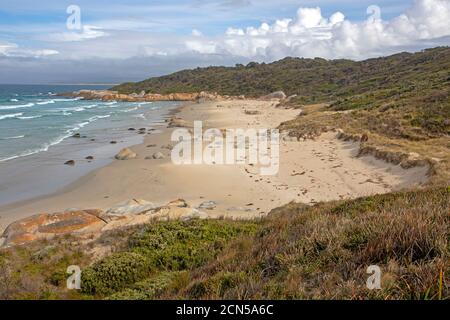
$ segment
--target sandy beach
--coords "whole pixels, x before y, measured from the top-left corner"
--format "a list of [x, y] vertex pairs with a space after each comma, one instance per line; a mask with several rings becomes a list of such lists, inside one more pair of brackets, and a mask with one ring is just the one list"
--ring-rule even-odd
[[[131, 199], [145, 199], [158, 205], [181, 197], [194, 207], [205, 201], [215, 201], [215, 208], [204, 211], [212, 217], [251, 218], [264, 215], [274, 208], [292, 201], [308, 203], [338, 199], [346, 199], [418, 186], [427, 180], [427, 167], [404, 169], [369, 156], [356, 157], [360, 143], [338, 140], [333, 132], [326, 133], [315, 140], [297, 141], [282, 139], [280, 146], [280, 159], [279, 172], [272, 176], [261, 176], [257, 167], [248, 164], [232, 165], [174, 165], [170, 157], [171, 134], [174, 129], [161, 124], [156, 130], [145, 136], [144, 142], [131, 148], [137, 155], [136, 159], [123, 161], [115, 160], [111, 163], [86, 175], [77, 181], [53, 194], [0, 207], [0, 229], [4, 229], [11, 222], [40, 212], [54, 212], [74, 208], [86, 209], [91, 208], [105, 209]], [[299, 110], [275, 108], [276, 103], [271, 101], [245, 100], [233, 100], [185, 104], [177, 110], [176, 116], [191, 124], [195, 121], [203, 121], [203, 128], [276, 128], [281, 122], [292, 119], [299, 114]], [[162, 152], [164, 159], [151, 159], [154, 152]]]

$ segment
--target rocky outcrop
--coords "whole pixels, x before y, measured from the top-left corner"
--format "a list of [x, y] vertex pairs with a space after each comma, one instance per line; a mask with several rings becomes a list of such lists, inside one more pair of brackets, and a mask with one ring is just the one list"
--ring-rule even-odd
[[79, 91], [57, 94], [60, 96], [79, 98], [90, 100], [116, 101], [133, 102], [141, 102], [164, 101], [185, 101], [208, 100], [222, 100], [226, 98], [222, 97], [216, 93], [201, 92], [187, 93], [172, 93], [168, 94], [148, 93], [146, 94], [144, 90], [141, 93], [123, 94], [116, 91], [106, 90], [79, 90]]
[[41, 239], [50, 239], [58, 235], [71, 234], [81, 234], [98, 232], [107, 224], [100, 217], [102, 210], [74, 210], [49, 214], [45, 213], [39, 214], [20, 220], [9, 225], [4, 232], [2, 236], [4, 246], [18, 245]]
[[180, 219], [181, 220], [187, 220], [195, 218], [203, 219], [207, 218], [207, 214], [195, 208], [192, 208], [185, 200], [181, 199], [177, 199], [170, 202], [166, 205], [152, 210], [152, 218], [159, 221], [174, 220]]
[[118, 205], [107, 210], [103, 218], [107, 220], [115, 216], [122, 216], [128, 214], [138, 214], [147, 211], [156, 207], [153, 203], [145, 200], [139, 199], [132, 199], [132, 200], [122, 203]]
[[128, 148], [124, 148], [117, 154], [116, 154], [115, 158], [118, 160], [128, 160], [133, 159], [137, 157], [137, 154], [130, 149]]
[[195, 208], [192, 208], [184, 199], [177, 199], [162, 206], [156, 206], [152, 203], [148, 201], [140, 199], [132, 199], [132, 200], [122, 203], [105, 211], [101, 210], [71, 210], [49, 214], [45, 213], [39, 214], [14, 222], [7, 227], [0, 239], [0, 247], [19, 245], [26, 244], [38, 240], [55, 238], [53, 237], [57, 236], [69, 234], [73, 236], [83, 237], [85, 239], [95, 239], [104, 232], [108, 231], [153, 222], [151, 221], [186, 220], [197, 218], [203, 219], [207, 218], [207, 214]]

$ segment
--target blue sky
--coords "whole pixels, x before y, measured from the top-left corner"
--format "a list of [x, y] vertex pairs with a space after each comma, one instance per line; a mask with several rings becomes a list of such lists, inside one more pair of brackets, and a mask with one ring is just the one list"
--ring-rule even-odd
[[[231, 65], [255, 60], [269, 62], [288, 56], [361, 59], [393, 53], [403, 50], [413, 51], [436, 45], [448, 45], [450, 33], [450, 5], [448, 0], [380, 0], [376, 1], [324, 0], [315, 1], [303, 0], [200, 0], [132, 1], [80, 0], [76, 1], [46, 0], [39, 1], [19, 0], [14, 1], [0, 0], [0, 83], [70, 83], [103, 82], [112, 83], [137, 80], [186, 68], [211, 65]], [[66, 21], [70, 15], [66, 11], [70, 5], [77, 5], [80, 10], [80, 29], [68, 29]]]

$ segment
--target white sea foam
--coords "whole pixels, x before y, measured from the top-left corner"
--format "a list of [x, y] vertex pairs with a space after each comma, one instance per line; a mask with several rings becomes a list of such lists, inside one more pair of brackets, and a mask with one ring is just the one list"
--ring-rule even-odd
[[18, 99], [10, 99], [10, 102], [18, 102]]
[[26, 137], [23, 135], [19, 135], [21, 136], [16, 136], [1, 138], [0, 140], [5, 140], [18, 139]]
[[12, 114], [0, 115], [0, 120], [11, 118], [16, 118], [24, 114], [22, 113], [14, 113], [16, 114]]
[[134, 111], [138, 109], [138, 107], [134, 107], [134, 108], [127, 109], [125, 110], [120, 111], [122, 112], [126, 112], [124, 113], [129, 112], [130, 112]]
[[38, 115], [36, 116], [21, 116], [17, 117], [18, 119], [25, 120], [30, 119], [41, 118], [42, 116], [43, 115]]
[[42, 152], [48, 151], [48, 150], [51, 146], [56, 145], [60, 143], [73, 134], [68, 134], [59, 137], [52, 141], [48, 143], [43, 144], [42, 147], [34, 149], [27, 150], [21, 153], [8, 157], [0, 159], [0, 162], [3, 162], [11, 160], [18, 158], [27, 156], [35, 154]]
[[28, 104], [18, 105], [10, 105], [0, 106], [0, 110], [19, 109], [17, 108], [26, 108], [34, 106], [34, 103], [26, 103]]
[[89, 122], [91, 122], [95, 121], [99, 119], [108, 118], [111, 116], [109, 115], [98, 115], [94, 116], [88, 119]]
[[77, 106], [79, 107], [74, 107], [64, 108], [50, 111], [53, 112], [69, 112], [71, 111], [76, 112], [80, 112], [85, 110], [85, 107], [83, 107]]
[[11, 160], [22, 157], [28, 156], [42, 152], [44, 152], [48, 151], [50, 147], [57, 145], [64, 141], [66, 139], [70, 137], [77, 131], [89, 124], [89, 123], [93, 121], [85, 121], [87, 122], [83, 122], [76, 124], [67, 130], [66, 129], [66, 134], [60, 136], [54, 139], [47, 143], [44, 143], [41, 147], [34, 149], [27, 150], [21, 153], [15, 155], [0, 159], [0, 162], [3, 162]]
[[56, 99], [55, 101], [60, 102], [64, 102], [77, 101], [83, 99], [82, 97], [78, 97], [76, 98], [71, 98], [67, 99], [63, 98]]
[[78, 127], [84, 124], [80, 124], [75, 127], [67, 131], [66, 130], [66, 134], [58, 137], [51, 141], [47, 143], [45, 143], [40, 147], [35, 149], [31, 149], [27, 150], [15, 155], [0, 159], [0, 162], [3, 162], [11, 160], [18, 158], [27, 156], [35, 154], [42, 152], [46, 152], [52, 146], [56, 145], [60, 143], [69, 137], [72, 136], [74, 131], [78, 130]]
[[41, 105], [52, 104], [56, 102], [53, 100], [46, 100], [48, 101], [38, 102], [36, 103], [39, 105]]
[[133, 117], [137, 118], [141, 118], [145, 120], [146, 120], [146, 118], [144, 114], [139, 114], [137, 115], [133, 115]]

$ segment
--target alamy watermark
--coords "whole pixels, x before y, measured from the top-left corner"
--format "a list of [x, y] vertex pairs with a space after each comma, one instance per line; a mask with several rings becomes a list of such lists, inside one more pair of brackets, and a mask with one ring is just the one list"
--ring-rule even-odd
[[366, 272], [366, 273], [371, 275], [367, 278], [366, 284], [366, 287], [370, 290], [381, 289], [381, 269], [379, 266], [375, 265], [371, 265], [367, 267]]
[[75, 265], [71, 265], [67, 268], [66, 272], [71, 275], [67, 278], [66, 283], [67, 289], [71, 290], [75, 289], [77, 290], [81, 289], [81, 270], [79, 266]]
[[66, 13], [69, 14], [69, 15], [66, 21], [66, 26], [68, 30], [80, 30], [82, 29], [81, 18], [81, 8], [77, 5], [72, 5], [74, 4], [67, 6]]
[[280, 156], [279, 151], [280, 135], [278, 129], [240, 129], [238, 128], [221, 130], [216, 128], [211, 128], [203, 131], [203, 125], [201, 121], [194, 121], [193, 131], [185, 128], [179, 128], [174, 130], [171, 136], [171, 140], [178, 143], [173, 148], [171, 154], [171, 160], [176, 165], [188, 165], [197, 164], [216, 165], [225, 164], [229, 165], [238, 164], [248, 164], [259, 165], [259, 170], [261, 175], [274, 175], [278, 173]]

